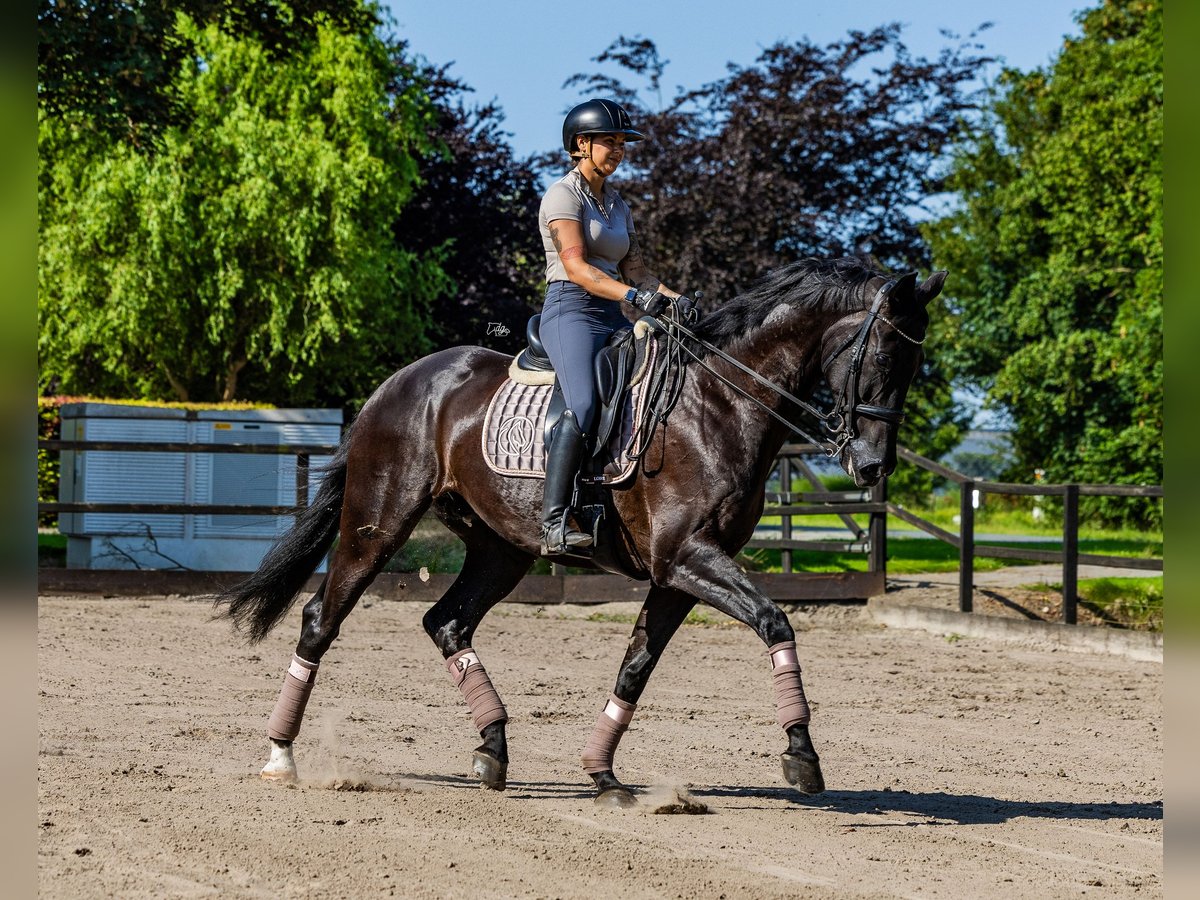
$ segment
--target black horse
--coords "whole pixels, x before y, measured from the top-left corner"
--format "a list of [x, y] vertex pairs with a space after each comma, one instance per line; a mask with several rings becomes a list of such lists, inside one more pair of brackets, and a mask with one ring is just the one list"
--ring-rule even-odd
[[[854, 259], [806, 260], [789, 265], [698, 322], [693, 333], [712, 345], [689, 364], [666, 426], [659, 424], [635, 479], [611, 490], [602, 538], [608, 549], [603, 566], [651, 583], [613, 690], [583, 757], [600, 802], [628, 805], [634, 798], [612, 773], [612, 753], [661, 654], [693, 606], [703, 602], [751, 627], [771, 652], [780, 722], [789, 740], [782, 762], [786, 780], [807, 794], [824, 790], [818, 757], [812, 745], [792, 626], [777, 605], [755, 588], [733, 558], [751, 537], [763, 509], [765, 483], [789, 429], [783, 421], [797, 403], [804, 407], [823, 376], [836, 402], [825, 423], [834, 436], [828, 447], [859, 486], [871, 485], [894, 470], [896, 435], [906, 394], [919, 365], [928, 318], [925, 307], [940, 291], [946, 274], [940, 271], [918, 286], [915, 272], [892, 279]], [[470, 706], [484, 743], [474, 751], [474, 769], [485, 786], [503, 789], [508, 764], [504, 710], [470, 643], [481, 620], [526, 574], [539, 553], [540, 480], [496, 475], [483, 460], [481, 431], [489, 399], [505, 378], [512, 357], [480, 347], [458, 347], [432, 354], [395, 373], [374, 392], [345, 436], [312, 505], [304, 510], [250, 578], [217, 598], [223, 612], [259, 641], [280, 621], [336, 539], [325, 581], [305, 607], [296, 652], [270, 724], [271, 756], [263, 777], [295, 778], [292, 747], [318, 666], [357, 600], [429, 508], [467, 545], [465, 563], [451, 587], [422, 620]]]

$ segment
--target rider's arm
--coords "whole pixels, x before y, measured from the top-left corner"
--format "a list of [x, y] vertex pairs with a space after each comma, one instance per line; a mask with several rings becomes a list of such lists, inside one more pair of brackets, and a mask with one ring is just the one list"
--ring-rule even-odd
[[549, 222], [549, 232], [568, 278], [592, 295], [615, 301], [625, 299], [629, 286], [613, 278], [588, 262], [586, 254], [581, 222], [570, 219], [556, 219]]
[[670, 289], [647, 269], [637, 236], [636, 232], [630, 231], [628, 252], [618, 265], [620, 272], [627, 282], [641, 290], [657, 291], [668, 297], [678, 297], [678, 293]]

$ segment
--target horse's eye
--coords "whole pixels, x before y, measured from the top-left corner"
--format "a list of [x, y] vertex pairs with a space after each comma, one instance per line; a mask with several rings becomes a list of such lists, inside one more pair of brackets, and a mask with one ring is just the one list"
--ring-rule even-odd
[[885, 353], [875, 353], [875, 363], [878, 368], [884, 371], [888, 371], [890, 369], [891, 359], [889, 355]]

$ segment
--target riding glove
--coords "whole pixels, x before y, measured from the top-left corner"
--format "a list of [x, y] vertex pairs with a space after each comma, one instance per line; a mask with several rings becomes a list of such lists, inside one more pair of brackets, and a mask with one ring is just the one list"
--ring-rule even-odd
[[695, 301], [690, 298], [681, 295], [675, 299], [674, 304], [677, 316], [680, 321], [690, 323], [694, 321], [699, 317]]
[[[641, 311], [648, 315], [656, 317], [665, 311], [669, 303], [668, 297], [657, 291], [639, 290], [631, 298], [627, 293], [627, 298], [631, 304]], [[630, 293], [635, 293], [631, 288]]]

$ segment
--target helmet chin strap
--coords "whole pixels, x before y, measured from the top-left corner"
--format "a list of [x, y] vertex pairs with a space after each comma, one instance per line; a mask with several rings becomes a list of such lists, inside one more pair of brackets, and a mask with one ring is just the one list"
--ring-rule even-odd
[[594, 145], [594, 140], [588, 135], [588, 151], [587, 156], [582, 158], [581, 161], [584, 159], [592, 164], [594, 172], [604, 181], [608, 176], [600, 170], [593, 157]]

